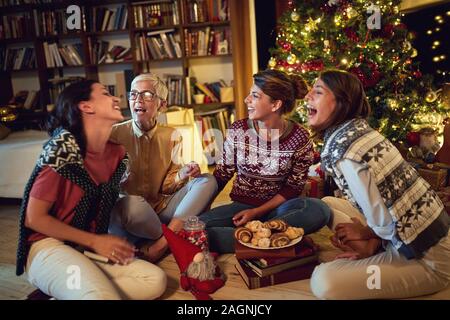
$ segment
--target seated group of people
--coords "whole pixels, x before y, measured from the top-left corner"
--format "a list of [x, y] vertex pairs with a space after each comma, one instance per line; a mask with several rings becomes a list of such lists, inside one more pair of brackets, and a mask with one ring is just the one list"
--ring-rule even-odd
[[[307, 235], [327, 226], [334, 232], [331, 242], [343, 251], [335, 260], [317, 266], [311, 278], [311, 289], [318, 298], [326, 299], [404, 298], [434, 293], [445, 288], [450, 281], [450, 258], [449, 217], [437, 195], [405, 160], [391, 143], [365, 121], [371, 111], [362, 85], [357, 77], [345, 71], [329, 70], [322, 72], [310, 90], [302, 78], [275, 70], [265, 70], [253, 75], [254, 82], [246, 99], [248, 118], [234, 122], [227, 132], [221, 159], [212, 174], [202, 174], [197, 163], [181, 164], [181, 140], [173, 138], [175, 129], [157, 125], [157, 115], [166, 109], [168, 90], [162, 79], [150, 73], [137, 76], [133, 81], [128, 96], [132, 118], [124, 122], [117, 97], [112, 96], [99, 82], [87, 80], [71, 84], [62, 91], [48, 121], [48, 131], [51, 137], [45, 145], [25, 190], [20, 213], [20, 230], [17, 254], [17, 275], [27, 272], [28, 280], [45, 293], [58, 299], [156, 299], [166, 291], [166, 274], [155, 263], [168, 251], [168, 244], [162, 233], [162, 222], [177, 233], [189, 217], [198, 216], [205, 222], [211, 251], [229, 253], [234, 251], [234, 229], [252, 220], [283, 219], [291, 226], [302, 227]], [[325, 197], [321, 200], [299, 196], [305, 184], [309, 168], [313, 160], [313, 144], [307, 129], [285, 118], [293, 110], [297, 99], [305, 99], [308, 111], [308, 124], [314, 135], [324, 141], [321, 159], [325, 173], [331, 176], [346, 198]], [[214, 198], [234, 176], [230, 204], [208, 210]], [[376, 265], [380, 271], [380, 283], [375, 289], [367, 285], [368, 267]], [[80, 286], [68, 288], [67, 283], [71, 265], [80, 269]], [[108, 258], [113, 264], [89, 259], [82, 250], [88, 250]]]

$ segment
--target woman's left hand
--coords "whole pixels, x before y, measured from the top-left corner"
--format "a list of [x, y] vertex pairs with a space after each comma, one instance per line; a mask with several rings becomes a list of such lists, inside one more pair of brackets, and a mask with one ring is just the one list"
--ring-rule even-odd
[[335, 228], [337, 238], [344, 244], [349, 241], [358, 240], [366, 240], [370, 238], [368, 232], [367, 227], [362, 224], [359, 219], [355, 218], [351, 218], [354, 223], [339, 223]]
[[238, 227], [244, 225], [248, 222], [255, 219], [257, 215], [257, 212], [253, 209], [247, 209], [242, 211], [241, 211], [235, 215], [234, 216], [232, 219], [236, 227]]

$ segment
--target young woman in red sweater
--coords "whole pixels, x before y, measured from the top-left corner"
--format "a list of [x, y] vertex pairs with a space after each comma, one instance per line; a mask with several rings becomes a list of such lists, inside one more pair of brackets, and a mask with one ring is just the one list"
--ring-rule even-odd
[[303, 228], [306, 233], [312, 233], [327, 224], [330, 216], [330, 209], [319, 199], [299, 197], [306, 182], [309, 167], [313, 159], [313, 147], [307, 130], [284, 117], [294, 109], [296, 99], [302, 99], [307, 91], [306, 83], [301, 77], [288, 75], [278, 70], [266, 70], [253, 75], [254, 82], [249, 94], [244, 100], [248, 109], [248, 118], [236, 121], [227, 132], [221, 161], [216, 167], [214, 174], [220, 190], [236, 175], [230, 195], [233, 203], [212, 209], [199, 217], [206, 223], [211, 249], [222, 253], [234, 251], [234, 239], [233, 234], [236, 227], [243, 226], [251, 220], [265, 221], [275, 219], [285, 220], [289, 225]]

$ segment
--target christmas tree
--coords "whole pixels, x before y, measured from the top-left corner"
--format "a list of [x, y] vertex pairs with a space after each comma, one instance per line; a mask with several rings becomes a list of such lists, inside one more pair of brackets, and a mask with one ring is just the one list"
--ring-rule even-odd
[[[414, 36], [401, 21], [401, 14], [399, 10], [400, 0], [379, 0], [372, 3], [365, 0], [303, 0], [288, 2], [289, 8], [278, 21], [276, 48], [271, 49], [271, 58], [268, 63], [269, 67], [300, 74], [311, 84], [321, 71], [328, 68], [342, 69], [356, 74], [363, 84], [372, 109], [370, 124], [393, 142], [405, 141], [406, 134], [424, 127], [430, 127], [442, 131], [442, 122], [449, 114], [439, 96], [439, 92], [433, 88], [432, 77], [421, 73], [417, 64], [413, 60], [418, 51], [410, 44]], [[306, 122], [305, 108], [299, 107], [294, 117], [301, 122]]]

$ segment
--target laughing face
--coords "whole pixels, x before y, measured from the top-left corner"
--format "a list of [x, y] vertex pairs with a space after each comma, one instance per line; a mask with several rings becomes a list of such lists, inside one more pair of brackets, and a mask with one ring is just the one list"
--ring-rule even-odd
[[305, 97], [307, 103], [308, 115], [308, 124], [313, 128], [317, 128], [325, 124], [330, 117], [334, 111], [336, 107], [336, 102], [335, 97], [332, 91], [327, 87], [323, 81], [319, 77], [312, 88]]
[[111, 95], [109, 91], [100, 83], [93, 83], [91, 91], [90, 100], [87, 102], [95, 108], [95, 114], [96, 116], [104, 119], [111, 120], [114, 122], [118, 122], [123, 120], [123, 116], [119, 104], [120, 98]]
[[132, 117], [135, 122], [141, 129], [145, 130], [149, 130], [153, 125], [155, 121], [161, 102], [160, 98], [157, 95], [156, 91], [154, 87], [153, 82], [149, 81], [138, 81], [134, 86], [131, 91], [135, 93], [140, 93], [135, 100], [130, 100], [130, 106]]
[[249, 95], [244, 99], [244, 103], [247, 105], [248, 111], [248, 115], [249, 119], [254, 120], [258, 120], [262, 121], [266, 120], [274, 114], [280, 107], [276, 102], [277, 101], [272, 101], [272, 98], [266, 94], [257, 86], [254, 83], [250, 91]]

